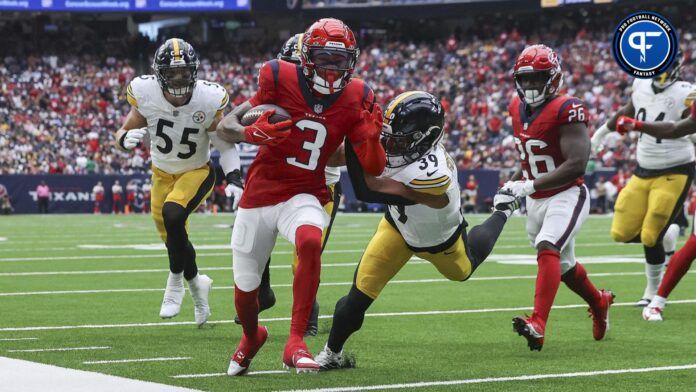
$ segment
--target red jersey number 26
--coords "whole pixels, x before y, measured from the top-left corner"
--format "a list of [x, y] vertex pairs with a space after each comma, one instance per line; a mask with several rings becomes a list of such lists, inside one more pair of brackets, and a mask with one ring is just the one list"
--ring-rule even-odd
[[[551, 172], [555, 170], [555, 164], [553, 158], [547, 155], [540, 155], [534, 152], [535, 147], [538, 151], [543, 149], [549, 145], [542, 140], [534, 139], [530, 139], [525, 142], [515, 136], [514, 140], [519, 153], [520, 153], [521, 160], [528, 162], [531, 173], [524, 173], [526, 179], [535, 179], [544, 174]], [[540, 166], [541, 162], [544, 164]]]
[[309, 157], [305, 159], [298, 159], [298, 157], [289, 157], [285, 159], [287, 163], [300, 168], [312, 171], [316, 169], [321, 153], [321, 149], [325, 144], [327, 133], [326, 127], [322, 124], [315, 121], [304, 119], [295, 124], [303, 133], [308, 132], [314, 132], [315, 136], [313, 141], [305, 141], [302, 146], [303, 151], [309, 152]]

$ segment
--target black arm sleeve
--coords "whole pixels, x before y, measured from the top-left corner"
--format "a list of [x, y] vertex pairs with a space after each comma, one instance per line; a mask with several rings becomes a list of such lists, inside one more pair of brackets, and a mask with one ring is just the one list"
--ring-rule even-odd
[[369, 189], [365, 180], [364, 173], [357, 156], [350, 142], [346, 138], [345, 145], [346, 164], [355, 194], [358, 199], [364, 202], [371, 203], [379, 203], [393, 205], [413, 205], [417, 203], [410, 200], [394, 195], [373, 191]]

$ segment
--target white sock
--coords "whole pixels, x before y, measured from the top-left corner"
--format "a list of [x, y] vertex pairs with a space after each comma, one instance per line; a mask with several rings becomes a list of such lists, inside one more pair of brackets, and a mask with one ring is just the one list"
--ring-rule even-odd
[[657, 307], [661, 309], [664, 309], [666, 304], [666, 298], [662, 297], [658, 295], [655, 295], [652, 300], [649, 306], [650, 307]]
[[169, 275], [167, 281], [167, 287], [176, 288], [184, 287], [183, 286], [183, 272], [179, 273], [172, 273], [170, 270]]
[[646, 263], [645, 266], [645, 272], [647, 280], [647, 284], [644, 293], [643, 298], [652, 299], [656, 295], [661, 279], [663, 264], [659, 264], [655, 265]]

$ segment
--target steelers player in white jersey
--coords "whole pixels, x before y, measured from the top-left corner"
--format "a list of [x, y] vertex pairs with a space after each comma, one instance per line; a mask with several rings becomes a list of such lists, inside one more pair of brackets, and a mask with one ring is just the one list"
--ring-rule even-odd
[[473, 272], [489, 255], [508, 218], [519, 206], [519, 199], [509, 194], [497, 194], [494, 200], [495, 212], [482, 224], [467, 232], [460, 204], [460, 190], [456, 165], [440, 142], [443, 134], [444, 112], [440, 101], [428, 92], [410, 91], [400, 95], [390, 102], [385, 112], [382, 140], [387, 156], [387, 167], [381, 177], [370, 177], [363, 174], [350, 144], [346, 141], [346, 156], [352, 184], [359, 199], [369, 202], [383, 202], [388, 205], [388, 209], [366, 249], [355, 272], [353, 284], [348, 294], [337, 302], [328, 342], [315, 359], [324, 370], [353, 366], [344, 359], [342, 353], [343, 347], [349, 336], [361, 328], [366, 311], [385, 286], [414, 255], [431, 262], [443, 276], [453, 281], [466, 281]]
[[[691, 185], [694, 173], [694, 146], [689, 136], [673, 139], [663, 139], [640, 133], [637, 150], [637, 168], [626, 186], [617, 197], [611, 231], [612, 238], [617, 242], [641, 242], [645, 251], [647, 284], [642, 297], [636, 305], [647, 306], [657, 292], [666, 258], [675, 251], [678, 225], [672, 224], [680, 212]], [[653, 79], [634, 79], [631, 100], [598, 129], [592, 139], [593, 150], [598, 153], [602, 148], [601, 143], [606, 134], [616, 129], [616, 121], [621, 116], [627, 116], [640, 121], [677, 121], [688, 116], [691, 103], [696, 97], [696, 88], [690, 83], [679, 80], [680, 71], [684, 60], [680, 50], [674, 65], [666, 72]]]
[[[326, 184], [332, 199], [324, 206], [326, 213], [330, 216], [330, 220], [329, 224], [323, 233], [322, 251], [328, 241], [333, 223], [338, 210], [342, 193], [340, 184], [341, 168], [344, 164], [344, 157], [342, 153], [342, 148], [339, 147], [339, 151], [330, 158], [325, 170]], [[298, 65], [301, 63], [300, 55], [303, 33], [299, 33], [294, 35], [287, 40], [281, 49], [277, 56], [278, 59]], [[271, 308], [275, 303], [275, 296], [270, 284], [270, 257], [262, 275], [261, 282], [259, 288], [259, 312]], [[315, 300], [306, 331], [306, 336], [316, 336], [318, 328], [319, 303]], [[299, 262], [297, 255], [295, 252], [292, 266], [293, 274]], [[235, 315], [235, 323], [239, 324], [239, 318]]]
[[115, 135], [116, 145], [124, 151], [133, 150], [148, 134], [152, 167], [151, 214], [161, 238], [167, 248], [170, 269], [160, 313], [161, 318], [171, 318], [179, 313], [185, 292], [184, 278], [188, 283], [193, 302], [195, 322], [201, 327], [211, 314], [208, 302], [208, 294], [212, 286], [212, 279], [198, 273], [195, 250], [188, 238], [187, 227], [187, 218], [210, 194], [215, 183], [215, 172], [210, 162], [210, 141], [221, 151], [221, 163], [225, 172], [239, 171], [239, 156], [235, 146], [225, 143], [218, 139], [214, 131], [229, 101], [227, 91], [218, 84], [197, 79], [198, 57], [193, 47], [182, 39], [172, 38], [160, 46], [155, 54], [152, 67], [155, 74], [141, 76], [132, 80], [127, 88], [127, 100], [132, 107], [123, 125]]

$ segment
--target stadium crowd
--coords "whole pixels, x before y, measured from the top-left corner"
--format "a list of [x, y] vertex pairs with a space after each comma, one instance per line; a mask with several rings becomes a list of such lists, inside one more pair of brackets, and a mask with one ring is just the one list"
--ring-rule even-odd
[[[125, 154], [112, 147], [112, 136], [129, 109], [124, 96], [125, 86], [137, 74], [134, 66], [145, 53], [152, 54], [156, 45], [140, 38], [107, 38], [111, 51], [94, 42], [106, 38], [84, 32], [77, 47], [51, 51], [42, 40], [30, 41], [13, 53], [2, 53], [0, 60], [0, 174], [82, 173], [139, 173], [148, 171], [150, 161], [147, 149], [138, 149], [132, 154]], [[425, 42], [366, 37], [355, 75], [367, 80], [382, 104], [405, 90], [419, 89], [433, 92], [440, 96], [447, 112], [445, 145], [462, 169], [493, 168], [513, 168], [517, 156], [506, 105], [515, 92], [510, 72], [515, 57], [526, 44], [539, 41], [536, 35], [526, 34], [525, 27], [493, 20], [476, 26], [476, 34], [458, 28], [452, 35]], [[613, 24], [600, 20], [581, 26], [575, 25], [577, 18], [557, 19], [547, 22], [546, 43], [556, 48], [562, 58], [567, 93], [578, 96], [586, 102], [590, 112], [589, 123], [592, 131], [625, 102], [630, 90], [631, 79], [618, 68], [613, 59], [610, 46]], [[218, 44], [197, 45], [202, 60], [199, 77], [221, 83], [229, 90], [233, 104], [244, 102], [254, 93], [257, 70], [261, 63], [273, 56], [282, 43], [249, 45], [231, 55]], [[635, 154], [635, 141], [615, 134], [606, 143], [607, 148], [596, 157], [599, 166], [631, 170]], [[696, 75], [690, 62], [696, 49], [696, 40], [687, 28], [682, 28], [681, 47], [687, 58], [682, 78], [692, 81]], [[253, 152], [254, 146], [244, 146], [247, 151]]]

